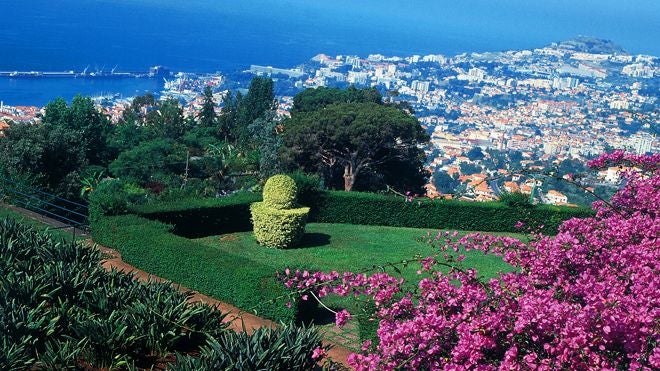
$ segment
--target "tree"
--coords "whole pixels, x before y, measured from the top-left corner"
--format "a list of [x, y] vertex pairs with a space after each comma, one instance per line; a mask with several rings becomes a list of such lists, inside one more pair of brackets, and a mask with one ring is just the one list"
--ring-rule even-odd
[[150, 112], [147, 116], [146, 123], [151, 139], [164, 138], [177, 139], [184, 135], [187, 129], [186, 121], [183, 114], [183, 110], [179, 103], [176, 99], [169, 99], [159, 104], [158, 109]]
[[465, 162], [460, 164], [460, 166], [461, 174], [468, 175], [472, 174], [481, 173], [483, 169], [481, 166], [470, 163], [465, 163]]
[[439, 170], [434, 172], [433, 176], [434, 184], [436, 188], [439, 192], [447, 194], [454, 193], [455, 189], [460, 183], [458, 180], [448, 174], [446, 171]]
[[236, 143], [236, 130], [238, 119], [238, 109], [241, 104], [243, 97], [240, 91], [234, 94], [230, 90], [223, 99], [223, 105], [219, 119], [218, 132], [220, 138], [224, 138], [226, 142]]
[[116, 177], [129, 181], [135, 181], [141, 184], [156, 180], [161, 181], [179, 177], [185, 172], [186, 150], [185, 146], [178, 144], [173, 140], [169, 139], [158, 139], [144, 142], [128, 151], [122, 152], [116, 160], [111, 163], [109, 167], [112, 174]]
[[310, 112], [315, 111], [332, 104], [345, 103], [371, 103], [382, 104], [382, 97], [376, 88], [359, 89], [352, 86], [344, 90], [336, 88], [321, 87], [314, 89], [307, 89], [297, 94], [294, 98], [294, 103], [292, 112]]
[[420, 163], [423, 158], [423, 152], [419, 147], [427, 142], [429, 138], [424, 132], [415, 117], [406, 114], [394, 108], [371, 103], [345, 103], [328, 106], [321, 110], [297, 113], [283, 123], [284, 131], [285, 156], [307, 172], [319, 172], [319, 163], [331, 169], [337, 166], [343, 168], [344, 190], [350, 191], [361, 173], [368, 169], [377, 171], [389, 162], [399, 160], [407, 160]]
[[468, 151], [467, 156], [471, 161], [481, 160], [485, 157], [481, 149], [481, 147], [477, 146], [474, 147]]
[[202, 106], [200, 113], [198, 115], [198, 122], [200, 126], [205, 127], [211, 127], [215, 125], [217, 116], [215, 110], [216, 104], [214, 101], [213, 94], [212, 90], [210, 86], [206, 86], [203, 93], [204, 100]]
[[278, 123], [275, 119], [275, 111], [270, 111], [254, 121], [248, 128], [252, 136], [252, 140], [257, 146], [259, 153], [259, 172], [262, 178], [268, 177], [277, 174], [280, 169], [279, 152], [282, 145], [282, 140], [281, 135], [278, 135], [277, 130]]
[[248, 128], [255, 120], [259, 118], [267, 112], [275, 109], [274, 86], [272, 79], [265, 77], [255, 77], [251, 82], [248, 92], [244, 98], [239, 103], [237, 113], [237, 121], [234, 129], [235, 133], [234, 135], [242, 145], [249, 145], [251, 136]]

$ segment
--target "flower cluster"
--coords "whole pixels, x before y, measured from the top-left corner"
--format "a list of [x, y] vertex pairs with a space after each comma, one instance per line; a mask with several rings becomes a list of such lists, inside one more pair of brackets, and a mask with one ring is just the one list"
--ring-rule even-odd
[[[473, 368], [483, 370], [506, 369], [660, 369], [660, 223], [657, 218], [660, 208], [660, 155], [636, 156], [617, 151], [589, 162], [592, 167], [623, 165], [639, 168], [644, 174], [629, 174], [627, 183], [613, 198], [610, 204], [595, 203], [596, 214], [593, 218], [567, 220], [555, 236], [533, 235], [527, 243], [509, 237], [475, 234], [460, 237], [443, 233], [429, 237], [430, 242], [445, 251], [477, 250], [501, 256], [517, 269], [486, 282], [478, 279], [476, 271], [457, 267], [446, 273], [441, 272], [439, 255], [419, 260], [425, 275], [415, 291], [406, 291], [402, 281], [384, 274], [286, 272], [285, 282], [288, 287], [315, 292], [319, 295], [365, 295], [373, 299], [377, 309], [379, 343], [375, 347], [363, 346], [362, 352], [351, 354], [349, 364], [358, 370], [427, 369], [460, 369]], [[349, 315], [341, 311], [337, 318], [337, 324], [343, 324]], [[451, 258], [452, 265], [461, 259]]]

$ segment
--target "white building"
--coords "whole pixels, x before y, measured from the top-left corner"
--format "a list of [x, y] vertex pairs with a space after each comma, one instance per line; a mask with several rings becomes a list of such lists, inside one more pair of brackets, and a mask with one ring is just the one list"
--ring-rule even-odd
[[557, 191], [553, 190], [549, 190], [546, 194], [545, 196], [547, 203], [554, 205], [560, 204], [564, 204], [568, 203], [567, 196]]

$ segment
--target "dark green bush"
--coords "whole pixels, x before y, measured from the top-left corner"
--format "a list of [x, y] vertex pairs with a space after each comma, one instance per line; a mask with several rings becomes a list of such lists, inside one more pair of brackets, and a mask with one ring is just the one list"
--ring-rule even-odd
[[251, 203], [261, 201], [261, 194], [243, 192], [224, 197], [207, 199], [183, 199], [176, 201], [164, 203], [157, 203], [134, 206], [132, 211], [149, 219], [154, 219], [173, 226], [173, 232], [178, 235], [193, 238], [226, 233], [252, 230], [249, 207]]
[[312, 207], [310, 220], [315, 222], [330, 223], [338, 223], [436, 229], [451, 229], [471, 231], [498, 232], [517, 232], [515, 225], [517, 221], [523, 221], [526, 225], [543, 227], [542, 232], [551, 234], [555, 233], [562, 221], [574, 217], [584, 217], [592, 215], [592, 211], [584, 208], [575, 208], [541, 205], [530, 208], [511, 207], [497, 202], [470, 202], [426, 200], [407, 202], [401, 197], [365, 193], [347, 192], [324, 192], [319, 194]]
[[130, 205], [144, 201], [146, 197], [146, 191], [139, 187], [130, 183], [126, 183], [117, 179], [110, 179], [101, 182], [89, 195], [89, 211], [90, 219], [94, 220], [106, 215], [121, 215], [127, 213]]
[[529, 208], [534, 206], [530, 201], [530, 196], [524, 194], [520, 192], [514, 192], [510, 193], [506, 192], [500, 195], [498, 201], [503, 203], [508, 206], [512, 207]]
[[[133, 280], [131, 275], [117, 272], [106, 272], [99, 264], [102, 258], [99, 250], [68, 241], [56, 239], [47, 233], [8, 219], [0, 221], [0, 369], [53, 369], [82, 368], [81, 359], [88, 367], [107, 368], [120, 367], [133, 362], [149, 363], [149, 356], [196, 349], [205, 342], [208, 336], [221, 336], [228, 326], [222, 322], [223, 315], [212, 307], [199, 304], [192, 306], [187, 303], [189, 296], [180, 292], [169, 284], [144, 284]], [[168, 227], [159, 222], [157, 226], [163, 234], [169, 232]]]
[[325, 189], [322, 178], [317, 175], [313, 175], [307, 174], [301, 171], [297, 171], [287, 174], [295, 181], [297, 188], [297, 195], [298, 203], [305, 206], [311, 205], [317, 194]]
[[176, 364], [170, 368], [175, 371], [220, 370], [272, 370], [277, 371], [300, 370], [311, 370], [315, 368], [315, 362], [311, 357], [314, 349], [322, 346], [322, 335], [314, 328], [285, 326], [277, 329], [263, 328], [257, 329], [251, 336], [244, 333], [226, 333], [216, 339], [210, 339], [207, 346], [202, 348], [201, 354], [197, 357], [178, 355]]

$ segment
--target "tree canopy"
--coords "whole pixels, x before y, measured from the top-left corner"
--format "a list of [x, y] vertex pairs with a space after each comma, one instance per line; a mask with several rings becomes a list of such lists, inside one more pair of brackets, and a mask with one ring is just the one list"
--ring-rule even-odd
[[371, 103], [382, 104], [382, 97], [378, 90], [374, 88], [360, 89], [351, 86], [345, 89], [321, 87], [314, 89], [307, 89], [297, 94], [294, 98], [294, 103], [292, 112], [312, 112], [332, 104], [345, 103]]
[[[388, 182], [397, 178], [401, 181], [400, 174], [387, 173], [388, 168], [404, 162], [412, 166], [417, 174], [421, 173], [423, 153], [420, 147], [428, 141], [428, 137], [422, 129], [417, 119], [395, 108], [372, 103], [342, 103], [328, 106], [320, 110], [297, 113], [283, 123], [284, 128], [284, 152], [287, 159], [306, 171], [325, 173], [327, 177], [332, 177], [332, 170], [339, 168], [343, 169], [344, 189], [348, 191], [352, 190], [359, 175], [369, 171], [388, 176], [384, 181]], [[421, 187], [420, 179], [423, 183], [423, 176], [416, 179], [410, 179], [410, 183], [402, 186]]]

